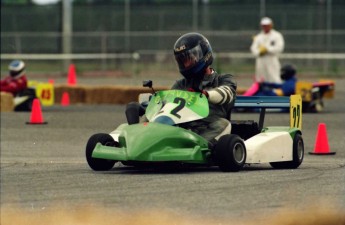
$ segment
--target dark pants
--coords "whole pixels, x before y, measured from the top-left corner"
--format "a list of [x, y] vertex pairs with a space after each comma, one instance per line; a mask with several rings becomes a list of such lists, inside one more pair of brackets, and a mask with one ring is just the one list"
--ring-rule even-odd
[[139, 123], [140, 119], [140, 117], [144, 115], [145, 113], [145, 109], [140, 103], [136, 102], [132, 102], [128, 104], [127, 104], [125, 113], [126, 115], [127, 121], [129, 125]]

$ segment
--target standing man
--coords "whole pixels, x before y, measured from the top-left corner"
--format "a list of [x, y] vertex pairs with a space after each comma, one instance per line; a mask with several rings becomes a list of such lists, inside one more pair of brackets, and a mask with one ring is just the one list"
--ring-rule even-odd
[[284, 49], [284, 39], [281, 33], [273, 29], [273, 24], [272, 20], [268, 17], [262, 18], [260, 23], [262, 31], [254, 37], [252, 44], [250, 48], [251, 52], [256, 58], [256, 66], [255, 82], [263, 82], [278, 83], [278, 84], [282, 83], [280, 76], [280, 70], [281, 66], [279, 60], [279, 55]]

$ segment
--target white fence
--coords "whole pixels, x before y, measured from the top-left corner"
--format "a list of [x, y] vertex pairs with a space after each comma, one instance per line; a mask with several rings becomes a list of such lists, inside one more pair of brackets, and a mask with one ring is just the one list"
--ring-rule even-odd
[[[67, 68], [70, 63], [77, 63], [81, 73], [89, 73], [93, 71], [98, 74], [105, 73], [111, 71], [122, 71], [127, 74], [136, 74], [145, 71], [148, 73], [160, 73], [172, 71], [176, 71], [176, 65], [171, 51], [139, 51], [134, 53], [91, 54], [1, 54], [1, 74], [7, 73], [7, 64], [10, 60], [17, 59], [21, 59], [26, 61], [29, 69], [28, 72], [32, 74], [50, 74], [61, 75], [66, 74]], [[292, 63], [296, 65], [301, 73], [319, 76], [345, 76], [345, 53], [283, 53], [280, 57], [282, 64], [287, 63]], [[245, 52], [217, 52], [215, 55], [215, 61], [214, 66], [230, 73], [240, 74], [253, 73], [255, 60], [252, 54]]]

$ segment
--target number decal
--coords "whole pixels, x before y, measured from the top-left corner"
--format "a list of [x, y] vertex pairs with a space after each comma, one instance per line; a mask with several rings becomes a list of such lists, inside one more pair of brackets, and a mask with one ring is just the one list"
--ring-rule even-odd
[[42, 89], [41, 96], [40, 95], [41, 99], [49, 100], [51, 97], [51, 90], [49, 89]]
[[293, 107], [293, 127], [299, 127], [300, 119], [300, 115], [301, 117], [300, 112], [300, 105], [297, 105], [297, 107]]
[[181, 115], [177, 114], [181, 109], [183, 109], [186, 103], [186, 100], [182, 98], [178, 98], [178, 97], [174, 99], [174, 103], [178, 104], [176, 108], [174, 108], [171, 112], [171, 114], [177, 117], [177, 118], [181, 118]]
[[54, 88], [52, 84], [50, 83], [38, 83], [34, 86], [36, 90], [36, 95], [40, 100], [42, 105], [46, 106], [50, 106], [54, 104]]
[[290, 126], [291, 128], [296, 127], [294, 128], [302, 129], [302, 99], [300, 95], [291, 95], [290, 98]]

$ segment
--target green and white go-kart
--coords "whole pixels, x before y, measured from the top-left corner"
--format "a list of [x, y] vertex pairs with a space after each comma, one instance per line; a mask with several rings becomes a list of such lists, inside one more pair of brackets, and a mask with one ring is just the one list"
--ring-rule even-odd
[[[178, 125], [208, 117], [209, 107], [207, 97], [201, 93], [178, 90], [166, 90], [153, 93], [146, 109], [147, 122], [129, 125], [126, 123], [122, 124], [110, 133], [100, 133], [92, 135], [89, 139], [86, 148], [86, 158], [89, 166], [96, 171], [111, 170], [117, 161], [129, 166], [148, 165], [159, 165], [194, 164], [202, 166], [217, 166], [224, 172], [237, 171], [241, 170], [245, 164], [269, 163], [274, 168], [294, 169], [299, 167], [303, 160], [304, 154], [304, 146], [301, 129], [302, 119], [301, 96], [293, 95], [289, 97], [251, 97], [237, 96], [234, 108], [260, 108], [260, 114], [259, 123], [252, 121], [231, 121], [232, 125], [231, 133], [221, 136], [215, 145], [210, 145], [207, 140], [199, 135]], [[290, 108], [290, 126], [279, 126], [263, 127], [265, 110], [271, 108]]]

